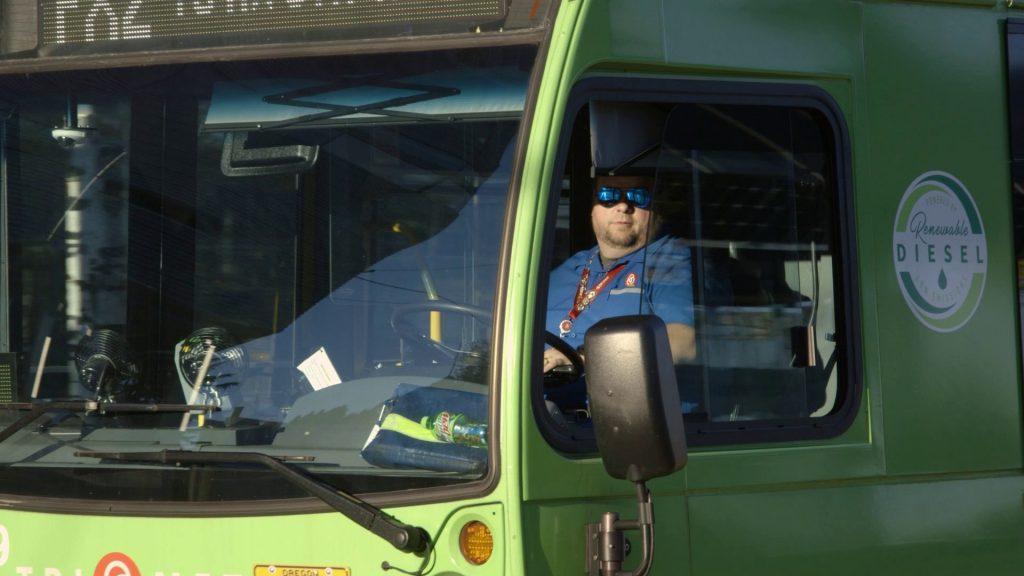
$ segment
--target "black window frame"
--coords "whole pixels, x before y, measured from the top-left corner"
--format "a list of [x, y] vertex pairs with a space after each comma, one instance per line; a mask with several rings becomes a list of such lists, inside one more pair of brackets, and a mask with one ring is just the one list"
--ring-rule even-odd
[[560, 141], [547, 204], [540, 287], [535, 323], [538, 328], [531, 389], [531, 402], [538, 428], [547, 442], [559, 452], [581, 455], [596, 454], [597, 447], [593, 437], [574, 437], [556, 424], [547, 411], [540, 358], [542, 347], [549, 273], [553, 263], [556, 214], [564, 175], [568, 169], [571, 136], [580, 111], [590, 102], [596, 100], [651, 103], [772, 106], [810, 109], [820, 113], [831, 131], [832, 149], [836, 194], [833, 205], [833, 220], [835, 239], [833, 278], [838, 363], [836, 402], [832, 412], [822, 417], [785, 420], [756, 420], [732, 422], [686, 422], [688, 446], [699, 446], [818, 440], [836, 437], [848, 429], [857, 417], [863, 393], [861, 337], [852, 170], [852, 148], [846, 123], [839, 104], [825, 89], [811, 84], [683, 79], [651, 76], [595, 75], [580, 80], [572, 89], [563, 116]]
[[[1010, 191], [1015, 261], [1019, 263], [1024, 255], [1024, 217], [1024, 197], [1018, 192], [1024, 188], [1024, 19], [1016, 18], [1006, 20], [1005, 30], [1007, 102], [1008, 150], [1010, 156], [1009, 175], [1012, 182]], [[1024, 312], [1024, 293], [1018, 290], [1016, 312], [1020, 336], [1024, 339], [1024, 327], [1021, 323], [1021, 316]], [[1018, 265], [1016, 274], [1019, 286], [1024, 273]]]

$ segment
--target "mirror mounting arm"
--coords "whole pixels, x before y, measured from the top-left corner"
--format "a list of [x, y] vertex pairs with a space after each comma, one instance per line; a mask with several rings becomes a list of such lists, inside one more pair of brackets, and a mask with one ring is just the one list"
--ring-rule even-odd
[[[643, 481], [636, 483], [638, 507], [638, 520], [620, 520], [616, 512], [604, 512], [600, 522], [587, 524], [587, 572], [589, 576], [644, 576], [649, 572], [653, 557], [654, 535], [654, 513], [649, 491]], [[623, 561], [629, 552], [629, 546], [624, 534], [624, 530], [640, 530], [642, 539], [642, 554], [639, 565], [633, 572], [621, 572]]]

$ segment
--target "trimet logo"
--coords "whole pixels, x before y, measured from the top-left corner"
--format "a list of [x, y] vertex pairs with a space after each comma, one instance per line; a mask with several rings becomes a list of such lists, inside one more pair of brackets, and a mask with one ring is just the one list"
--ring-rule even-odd
[[949, 332], [957, 330], [970, 320], [981, 300], [987, 272], [987, 245], [981, 217], [974, 200], [964, 185], [954, 175], [934, 170], [918, 177], [907, 187], [897, 213], [893, 235], [893, 255], [899, 286], [907, 303], [917, 318], [927, 327], [938, 332]]
[[94, 576], [140, 576], [140, 571], [132, 559], [126, 555], [121, 553], [113, 552], [105, 555], [98, 563], [94, 571]]

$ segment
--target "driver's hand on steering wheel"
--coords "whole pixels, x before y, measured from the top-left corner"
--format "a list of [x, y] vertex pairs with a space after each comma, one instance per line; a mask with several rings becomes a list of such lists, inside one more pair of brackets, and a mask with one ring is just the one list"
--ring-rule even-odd
[[571, 365], [571, 361], [561, 352], [553, 348], [547, 348], [544, 350], [543, 363], [543, 372], [546, 373], [559, 366], [566, 365]]

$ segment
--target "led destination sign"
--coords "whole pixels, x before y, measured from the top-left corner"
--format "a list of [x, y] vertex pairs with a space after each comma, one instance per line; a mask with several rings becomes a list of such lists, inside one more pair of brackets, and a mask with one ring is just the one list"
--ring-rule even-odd
[[40, 9], [42, 45], [76, 45], [98, 42], [157, 39], [184, 39], [227, 34], [246, 34], [289, 31], [330, 31], [362, 26], [457, 22], [464, 21], [488, 22], [504, 18], [506, 0], [42, 0]]

